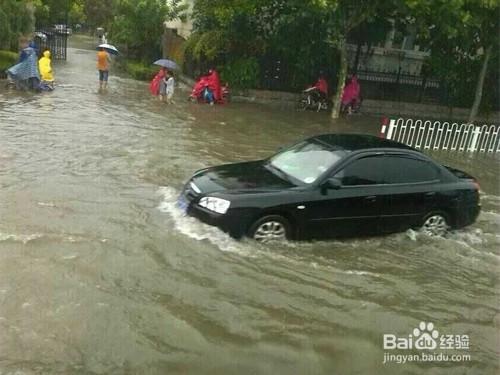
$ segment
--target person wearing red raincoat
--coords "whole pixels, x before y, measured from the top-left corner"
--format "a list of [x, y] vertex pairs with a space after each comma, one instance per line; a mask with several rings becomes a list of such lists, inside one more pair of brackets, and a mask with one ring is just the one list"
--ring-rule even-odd
[[215, 101], [215, 102], [220, 103], [222, 102], [222, 92], [219, 75], [215, 69], [213, 69], [209, 71], [209, 89], [212, 90]]
[[345, 111], [347, 110], [347, 113], [350, 114], [352, 113], [352, 108], [358, 106], [361, 99], [360, 95], [361, 91], [360, 86], [358, 82], [357, 77], [353, 74], [348, 84], [344, 88], [341, 100], [342, 110]]
[[318, 80], [313, 87], [319, 91], [325, 99], [328, 95], [328, 84], [324, 77], [322, 76], [320, 76]]
[[205, 76], [201, 76], [195, 84], [191, 93], [190, 98], [197, 100], [201, 98], [204, 90], [208, 85], [208, 75], [203, 75]]
[[166, 73], [166, 69], [162, 67], [159, 72], [158, 72], [150, 83], [149, 89], [152, 95], [157, 96], [160, 94], [160, 86], [161, 82], [165, 77]]
[[219, 75], [215, 69], [211, 69], [208, 74], [203, 76], [198, 80], [194, 86], [190, 97], [197, 100], [203, 100], [208, 103], [212, 105], [215, 103], [223, 103], [222, 90]]
[[326, 80], [323, 75], [320, 75], [316, 83], [303, 91], [305, 93], [310, 96], [310, 98], [316, 102], [325, 101], [327, 100], [328, 96], [328, 84]]

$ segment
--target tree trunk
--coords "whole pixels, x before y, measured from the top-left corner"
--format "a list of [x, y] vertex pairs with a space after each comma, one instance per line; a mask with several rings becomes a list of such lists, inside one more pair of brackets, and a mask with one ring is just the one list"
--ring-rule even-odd
[[341, 106], [341, 100], [347, 74], [348, 64], [347, 60], [347, 56], [346, 39], [342, 39], [339, 45], [340, 59], [340, 68], [338, 74], [338, 80], [337, 87], [334, 99], [333, 107], [331, 117], [335, 119], [339, 118]]
[[488, 63], [491, 55], [492, 47], [493, 46], [489, 46], [486, 50], [483, 61], [483, 64], [479, 76], [477, 83], [474, 102], [472, 106], [469, 118], [467, 123], [473, 123], [475, 120], [478, 113], [481, 102], [483, 90], [484, 82], [487, 70]]

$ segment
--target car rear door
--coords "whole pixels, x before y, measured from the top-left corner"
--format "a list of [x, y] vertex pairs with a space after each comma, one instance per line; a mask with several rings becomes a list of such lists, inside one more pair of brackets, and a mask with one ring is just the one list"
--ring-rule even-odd
[[392, 232], [404, 230], [419, 225], [424, 215], [438, 208], [441, 194], [440, 189], [440, 172], [437, 166], [426, 160], [408, 154], [388, 153], [384, 158], [384, 179], [388, 187], [387, 194], [383, 199], [383, 203], [380, 221], [380, 225], [383, 231], [388, 232]]
[[321, 186], [310, 196], [310, 200], [307, 205], [307, 220], [305, 224], [306, 232], [315, 237], [346, 236], [353, 236], [376, 233], [380, 230], [379, 223], [383, 202], [382, 197], [386, 194], [383, 179], [383, 154], [362, 156], [352, 161], [331, 176], [341, 181], [341, 188], [334, 189]]

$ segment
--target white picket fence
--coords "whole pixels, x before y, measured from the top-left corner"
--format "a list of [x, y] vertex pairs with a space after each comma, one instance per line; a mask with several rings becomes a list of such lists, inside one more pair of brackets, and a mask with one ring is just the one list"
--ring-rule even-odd
[[474, 124], [459, 124], [455, 122], [444, 122], [432, 120], [410, 119], [397, 118], [399, 119], [390, 119], [389, 123], [382, 124], [380, 136], [384, 138], [397, 141], [419, 149], [445, 150], [465, 152], [500, 152], [500, 137], [499, 135], [500, 127], [496, 125], [486, 125], [478, 126]]

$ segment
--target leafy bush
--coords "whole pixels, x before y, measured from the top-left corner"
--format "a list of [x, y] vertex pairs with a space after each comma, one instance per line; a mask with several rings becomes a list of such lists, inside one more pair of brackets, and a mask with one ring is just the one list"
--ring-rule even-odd
[[129, 75], [135, 79], [142, 80], [151, 80], [156, 73], [158, 72], [159, 68], [158, 66], [154, 66], [149, 64], [145, 64], [141, 62], [126, 61], [125, 65], [125, 69]]
[[228, 82], [231, 86], [244, 89], [256, 87], [259, 79], [260, 71], [259, 64], [256, 58], [250, 57], [252, 58], [238, 59], [228, 63], [229, 64], [224, 65], [221, 71], [221, 78], [223, 82]]
[[18, 58], [18, 54], [14, 52], [8, 51], [0, 50], [0, 76], [4, 75], [5, 70], [11, 66], [14, 65]]
[[9, 49], [16, 50], [18, 47], [18, 40], [19, 36], [28, 34], [33, 29], [33, 18], [29, 7], [26, 1], [10, 0], [0, 0], [0, 49]]

